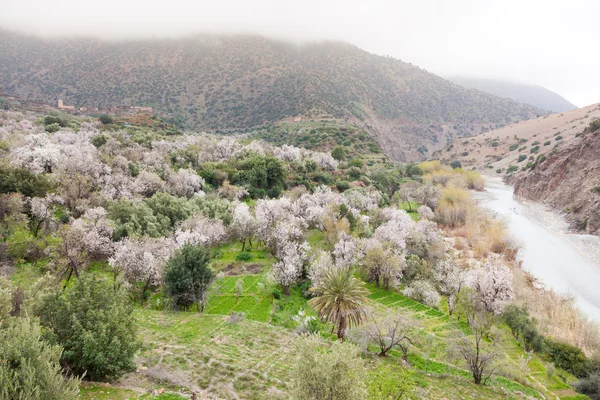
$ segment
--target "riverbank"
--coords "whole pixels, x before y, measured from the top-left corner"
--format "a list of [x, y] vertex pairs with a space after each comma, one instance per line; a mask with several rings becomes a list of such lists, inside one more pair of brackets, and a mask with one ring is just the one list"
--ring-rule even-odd
[[491, 211], [504, 220], [510, 232], [522, 247], [518, 256], [524, 270], [530, 273], [547, 287], [559, 293], [573, 296], [578, 307], [593, 320], [600, 322], [600, 262], [600, 237], [568, 233], [568, 224], [560, 214], [550, 211], [542, 204], [514, 199], [511, 187], [505, 184], [498, 178], [486, 178], [487, 190], [473, 194], [475, 199], [482, 207]]

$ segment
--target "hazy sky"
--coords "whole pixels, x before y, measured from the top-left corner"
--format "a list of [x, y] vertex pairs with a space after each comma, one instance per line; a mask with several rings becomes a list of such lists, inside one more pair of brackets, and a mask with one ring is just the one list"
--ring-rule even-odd
[[443, 76], [458, 74], [486, 78], [496, 78], [541, 85], [557, 92], [580, 107], [600, 101], [600, 53], [598, 49], [600, 0], [395, 0], [308, 0], [298, 1], [274, 0], [52, 0], [0, 0], [0, 27], [45, 35], [75, 34], [99, 36], [107, 38], [172, 36], [201, 32], [252, 32], [279, 38], [298, 40], [333, 39], [347, 41], [374, 53], [393, 56]]

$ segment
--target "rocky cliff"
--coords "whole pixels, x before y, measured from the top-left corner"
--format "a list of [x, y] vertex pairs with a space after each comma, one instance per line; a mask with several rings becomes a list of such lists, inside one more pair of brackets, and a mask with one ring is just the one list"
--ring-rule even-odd
[[600, 120], [595, 120], [583, 131], [573, 143], [566, 147], [551, 153], [543, 160], [539, 160], [533, 169], [520, 173], [510, 178], [510, 182], [514, 184], [514, 195], [547, 204], [556, 209], [565, 213], [574, 230], [591, 234], [600, 235]]

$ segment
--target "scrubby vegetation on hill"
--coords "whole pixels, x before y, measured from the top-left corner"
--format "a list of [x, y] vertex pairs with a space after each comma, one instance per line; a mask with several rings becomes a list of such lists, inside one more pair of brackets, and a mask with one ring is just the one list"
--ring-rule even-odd
[[431, 161], [420, 165], [369, 164], [356, 152], [343, 156], [285, 145], [280, 147], [250, 138], [171, 133], [145, 126], [54, 115], [67, 121], [57, 132], [47, 132], [46, 125], [56, 123], [34, 114], [0, 113], [0, 140], [5, 142], [0, 180], [18, 173], [46, 183], [36, 192], [26, 185], [1, 185], [0, 208], [2, 270], [9, 278], [0, 280], [0, 338], [0, 356], [31, 342], [30, 373], [20, 380], [21, 363], [0, 363], [0, 388], [11, 398], [56, 387], [63, 399], [82, 398], [224, 398], [275, 399], [502, 398], [574, 398], [573, 385], [590, 394], [594, 387], [599, 343], [597, 330], [555, 294], [538, 290], [514, 261], [516, 250], [501, 222], [481, 213], [472, 203], [468, 189], [482, 190], [480, 175]]
[[377, 139], [384, 151], [396, 159], [414, 159], [421, 156], [416, 150], [424, 145], [431, 148], [455, 136], [467, 136], [514, 121], [545, 115], [545, 111], [477, 91], [462, 88], [410, 64], [392, 58], [373, 55], [346, 43], [324, 42], [296, 45], [255, 36], [199, 36], [177, 39], [134, 41], [118, 43], [87, 39], [43, 40], [2, 31], [0, 35], [0, 83], [4, 89], [27, 99], [34, 99], [53, 104], [61, 97], [67, 104], [89, 107], [127, 105], [149, 105], [181, 126], [218, 131], [241, 131], [297, 116], [319, 119], [348, 119], [362, 126]]

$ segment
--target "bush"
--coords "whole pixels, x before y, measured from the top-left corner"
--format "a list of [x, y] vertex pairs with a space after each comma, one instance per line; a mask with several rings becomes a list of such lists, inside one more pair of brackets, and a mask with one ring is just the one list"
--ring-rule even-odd
[[45, 126], [45, 131], [49, 133], [53, 133], [59, 131], [61, 127], [58, 124], [54, 123]]
[[337, 181], [336, 183], [336, 187], [338, 191], [343, 192], [349, 189], [350, 187], [350, 185], [348, 181]]
[[466, 190], [454, 187], [451, 187], [444, 190], [435, 212], [436, 220], [441, 223], [453, 227], [463, 225], [472, 209], [472, 202], [470, 194]]
[[539, 146], [535, 146], [530, 149], [530, 153], [537, 153], [539, 150]]
[[133, 357], [139, 346], [136, 336], [137, 328], [128, 294], [123, 286], [116, 288], [112, 282], [96, 276], [82, 275], [74, 284], [63, 293], [59, 291], [49, 297], [40, 308], [40, 317], [43, 325], [50, 329], [54, 340], [65, 348], [60, 361], [66, 368], [91, 380], [100, 380], [108, 378], [117, 378], [124, 373], [135, 369]]
[[198, 311], [203, 311], [206, 302], [207, 292], [214, 279], [213, 270], [209, 267], [210, 253], [207, 249], [197, 246], [186, 245], [175, 253], [175, 255], [169, 260], [165, 269], [164, 276], [165, 292], [175, 308], [179, 309], [188, 310], [194, 303], [197, 307]]
[[19, 168], [14, 168], [6, 166], [0, 166], [0, 193], [10, 193], [17, 192], [29, 197], [44, 197], [47, 192], [51, 190], [52, 186], [45, 174], [35, 174], [25, 169]]
[[559, 135], [560, 136], [556, 136], [555, 139], [557, 141], [564, 139], [563, 138], [563, 136]]
[[578, 348], [569, 344], [553, 340], [547, 337], [544, 342], [547, 348], [547, 352], [551, 360], [557, 367], [565, 370], [580, 378], [587, 376], [587, 370], [588, 360], [584, 353]]
[[509, 150], [509, 151], [513, 151], [517, 149], [519, 146], [519, 144], [518, 143], [510, 145]]
[[525, 160], [526, 158], [527, 160], [527, 156], [525, 155], [519, 155], [517, 163], [518, 161], [519, 163]]
[[335, 146], [331, 152], [332, 157], [336, 160], [338, 161], [342, 161], [345, 160], [346, 157], [344, 148], [340, 146]]
[[99, 134], [101, 135], [97, 135], [91, 138], [91, 143], [97, 148], [98, 148], [105, 144], [108, 140], [107, 136], [103, 134]]
[[253, 254], [249, 252], [243, 251], [241, 252], [239, 252], [236, 256], [236, 260], [239, 261], [249, 261], [253, 259]]
[[509, 174], [518, 170], [518, 166], [515, 166], [511, 165], [507, 168], [506, 173]]
[[592, 188], [592, 192], [597, 193], [599, 193], [600, 195], [600, 185], [598, 186], [594, 186], [596, 187]]
[[99, 117], [100, 122], [104, 125], [112, 124], [114, 122], [112, 117], [110, 115], [104, 114]]
[[546, 141], [545, 143], [544, 141], [544, 146], [546, 146], [551, 145], [551, 141]]
[[456, 160], [455, 160], [451, 162], [450, 165], [453, 169], [462, 168], [462, 165], [460, 161]]
[[593, 374], [588, 377], [580, 380], [574, 385], [575, 390], [580, 393], [587, 395], [590, 399], [595, 400], [600, 400], [600, 374]]
[[297, 360], [294, 366], [292, 389], [293, 398], [299, 400], [314, 400], [325, 399], [348, 400], [366, 399], [365, 369], [357, 347], [349, 343], [336, 341], [326, 346], [318, 335], [306, 335], [297, 339], [295, 343], [295, 352]]
[[1, 321], [0, 326], [0, 399], [55, 400], [61, 400], [78, 399], [78, 379], [64, 377], [59, 363], [61, 356], [62, 348], [57, 345], [51, 345], [41, 339], [41, 327], [37, 321], [26, 318], [12, 317]]

